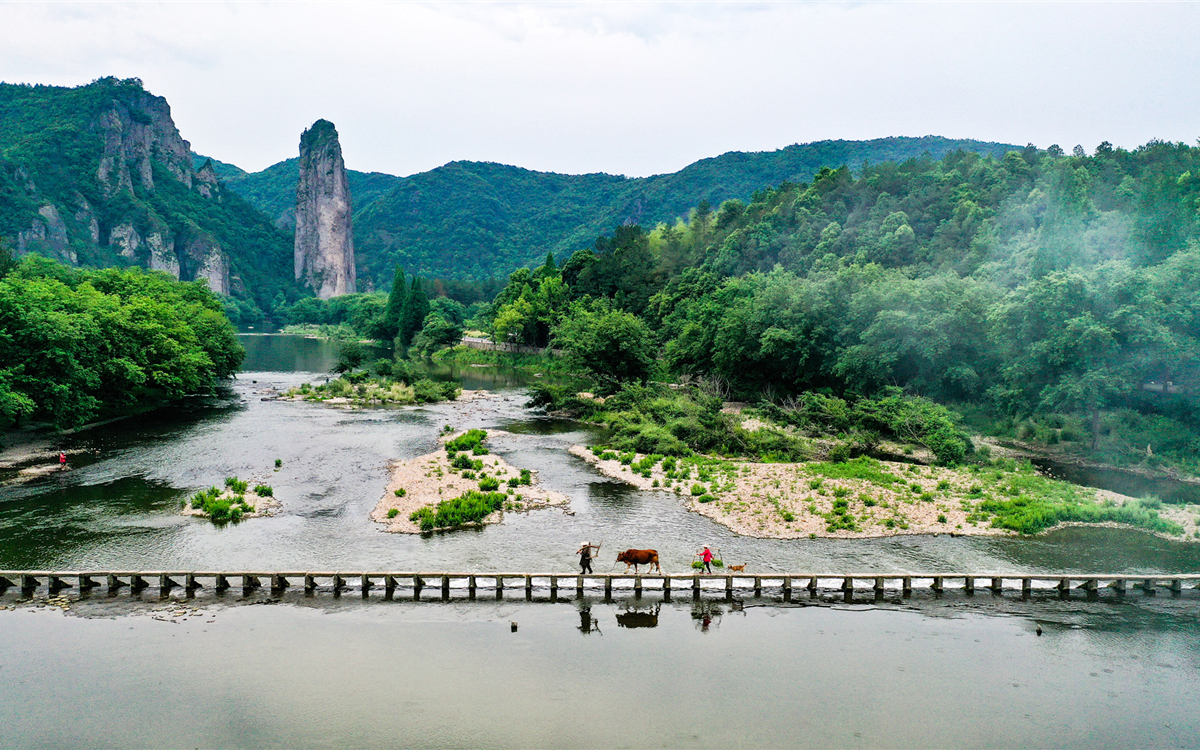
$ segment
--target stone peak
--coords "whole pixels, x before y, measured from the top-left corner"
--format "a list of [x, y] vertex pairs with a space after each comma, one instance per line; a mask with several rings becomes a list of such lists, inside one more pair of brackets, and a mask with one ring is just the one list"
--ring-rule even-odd
[[337, 143], [338, 135], [335, 125], [331, 122], [324, 119], [318, 119], [307, 129], [303, 131], [300, 142], [301, 153], [317, 148], [331, 141]]

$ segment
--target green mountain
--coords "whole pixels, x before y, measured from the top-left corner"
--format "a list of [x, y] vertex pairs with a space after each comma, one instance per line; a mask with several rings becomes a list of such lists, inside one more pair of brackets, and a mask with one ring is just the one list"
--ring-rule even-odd
[[0, 84], [0, 237], [20, 255], [36, 252], [73, 265], [92, 267], [138, 266], [165, 271], [182, 280], [206, 279], [212, 290], [241, 299], [261, 309], [270, 309], [280, 295], [290, 299], [300, 295], [291, 279], [292, 238], [241, 196], [223, 186], [215, 163], [195, 164], [188, 144], [177, 131], [166, 100], [148, 93], [138, 79], [104, 78], [76, 88]]
[[[539, 172], [493, 163], [460, 161], [404, 178], [377, 173], [347, 172], [355, 207], [354, 231], [361, 289], [367, 283], [386, 289], [396, 264], [421, 275], [460, 279], [505, 276], [515, 268], [541, 261], [549, 251], [561, 258], [592, 243], [597, 235], [625, 222], [650, 226], [684, 217], [699, 200], [715, 205], [732, 198], [749, 199], [755, 191], [787, 182], [808, 181], [822, 166], [861, 165], [928, 156], [936, 159], [957, 150], [999, 156], [1018, 147], [1005, 144], [927, 136], [922, 138], [890, 138], [867, 141], [824, 141], [757, 153], [732, 152], [697, 162], [675, 173], [638, 178], [604, 174], [569, 175]], [[286, 227], [294, 200], [297, 165], [293, 158], [256, 173], [223, 177], [229, 187]]]

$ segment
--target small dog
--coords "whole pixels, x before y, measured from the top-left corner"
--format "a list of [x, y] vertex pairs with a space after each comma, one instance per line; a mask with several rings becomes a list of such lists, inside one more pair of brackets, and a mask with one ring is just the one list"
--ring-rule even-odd
[[740, 565], [732, 565], [728, 566], [728, 570], [732, 572], [744, 572], [745, 564]]

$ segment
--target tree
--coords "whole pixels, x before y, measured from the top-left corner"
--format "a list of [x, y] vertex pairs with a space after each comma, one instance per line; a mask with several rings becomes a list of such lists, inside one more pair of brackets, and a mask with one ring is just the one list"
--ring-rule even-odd
[[643, 382], [650, 376], [654, 363], [654, 341], [650, 330], [642, 320], [627, 312], [609, 309], [607, 303], [599, 303], [591, 310], [580, 303], [556, 328], [554, 338], [555, 344], [565, 350], [568, 364], [597, 378], [611, 387], [616, 383], [630, 381]]
[[383, 339], [389, 341], [395, 338], [398, 334], [405, 305], [409, 292], [405, 273], [401, 267], [397, 266], [394, 272], [391, 290], [389, 294], [384, 316]]
[[397, 337], [400, 345], [406, 347], [411, 344], [412, 339], [421, 328], [425, 318], [429, 313], [429, 302], [420, 279], [414, 277], [403, 308]]
[[362, 365], [366, 358], [366, 352], [361, 345], [356, 341], [342, 341], [339, 347], [338, 357], [333, 369], [334, 373], [345, 373], [350, 372]]
[[463, 329], [461, 325], [447, 320], [436, 312], [432, 312], [426, 318], [421, 331], [413, 337], [412, 348], [424, 355], [428, 355], [439, 349], [456, 345], [462, 339]]

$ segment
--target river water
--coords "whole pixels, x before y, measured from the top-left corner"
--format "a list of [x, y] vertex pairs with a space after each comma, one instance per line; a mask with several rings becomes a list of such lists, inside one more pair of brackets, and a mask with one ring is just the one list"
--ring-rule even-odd
[[[1198, 746], [1200, 687], [1199, 594], [1058, 599], [1040, 592], [1031, 600], [986, 594], [843, 602], [827, 596], [786, 604], [774, 596], [664, 600], [658, 592], [606, 602], [589, 598], [526, 602], [524, 596], [424, 602], [266, 594], [159, 598], [152, 588], [143, 598], [94, 596], [64, 612], [19, 601], [17, 591], [0, 596], [0, 664], [0, 721], [6, 746], [529, 746], [1061, 747]], [[909, 536], [878, 540], [760, 540], [737, 537], [664, 494], [638, 492], [604, 479], [564, 449], [599, 437], [574, 423], [540, 417], [523, 408], [522, 376], [492, 368], [433, 372], [497, 394], [481, 401], [392, 409], [357, 410], [269, 400], [269, 392], [323, 377], [334, 357], [329, 343], [283, 336], [246, 336], [247, 368], [224, 394], [67, 436], [73, 469], [24, 482], [0, 475], [0, 568], [495, 570], [571, 570], [578, 542], [605, 540], [597, 571], [610, 567], [612, 550], [654, 546], [668, 572], [684, 572], [700, 543], [719, 547], [727, 563], [746, 563], [750, 571], [1197, 572], [1200, 547], [1121, 529], [1069, 529], [1032, 539]], [[387, 462], [432, 451], [445, 424], [507, 431], [491, 440], [493, 451], [571, 497], [572, 516], [556, 510], [508, 515], [502, 524], [475, 531], [418, 536], [386, 534], [366, 518], [385, 488]], [[222, 527], [176, 514], [181, 498], [233, 474], [270, 483], [284, 506], [275, 516]]]

